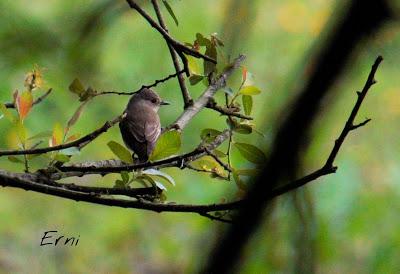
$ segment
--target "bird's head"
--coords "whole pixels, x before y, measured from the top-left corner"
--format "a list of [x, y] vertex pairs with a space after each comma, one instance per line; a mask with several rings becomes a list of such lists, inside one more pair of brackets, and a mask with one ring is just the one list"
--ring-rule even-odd
[[129, 103], [131, 104], [133, 103], [137, 103], [139, 102], [146, 105], [150, 107], [155, 111], [157, 112], [162, 105], [169, 105], [169, 103], [165, 101], [162, 100], [158, 94], [154, 91], [148, 88], [142, 88], [139, 92], [135, 93], [132, 97]]

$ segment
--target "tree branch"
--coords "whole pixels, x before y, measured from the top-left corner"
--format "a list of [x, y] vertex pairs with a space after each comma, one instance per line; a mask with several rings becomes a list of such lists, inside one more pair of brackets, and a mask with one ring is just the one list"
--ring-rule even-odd
[[[192, 104], [193, 102], [185, 83], [185, 80], [182, 74], [178, 74], [178, 80], [182, 94], [183, 99], [184, 103], [184, 108], [186, 108]], [[168, 33], [168, 30], [166, 25], [163, 19], [157, 0], [152, 0], [152, 3], [161, 27]], [[172, 46], [167, 42], [167, 45], [169, 49], [173, 62], [175, 69], [178, 73], [181, 70], [178, 58], [178, 55]]]
[[[171, 37], [167, 31], [166, 31], [151, 18], [135, 1], [131, 0], [127, 0], [128, 3], [131, 8], [134, 9], [147, 20], [147, 22], [161, 34], [168, 44], [172, 46], [178, 53], [179, 54], [183, 53], [212, 62], [212, 63], [216, 63], [216, 60], [205, 55], [188, 47], [181, 43]], [[181, 61], [185, 62], [185, 59]], [[182, 57], [181, 55], [181, 59], [183, 59]]]
[[[0, 170], [0, 185], [25, 189], [49, 195], [61, 197], [78, 201], [84, 201], [96, 204], [148, 210], [159, 212], [182, 212], [197, 213], [202, 216], [214, 220], [227, 223], [232, 223], [232, 220], [225, 219], [210, 213], [211, 212], [231, 210], [238, 209], [250, 201], [246, 200], [240, 200], [226, 203], [202, 205], [182, 204], [164, 204], [156, 203], [140, 199], [140, 196], [147, 195], [154, 196], [159, 190], [152, 188], [140, 188], [130, 189], [95, 187], [81, 186], [73, 184], [64, 184], [58, 183], [52, 180], [55, 174], [48, 174], [45, 170], [35, 174], [27, 173], [18, 174]], [[75, 172], [77, 176], [97, 173], [104, 173], [119, 172], [123, 170], [133, 170], [148, 167], [158, 167], [175, 166], [180, 167], [184, 163], [188, 162], [210, 153], [214, 149], [230, 136], [230, 131], [226, 129], [223, 133], [216, 137], [214, 141], [206, 147], [201, 146], [189, 153], [152, 163], [148, 163], [135, 165], [125, 165], [120, 161], [116, 160], [98, 161], [100, 162], [78, 164], [74, 166], [61, 166], [60, 170], [68, 173]], [[289, 192], [321, 177], [335, 172], [337, 168], [333, 166], [333, 162], [340, 148], [349, 132], [367, 123], [369, 119], [357, 125], [353, 125], [354, 120], [367, 93], [371, 86], [375, 83], [374, 75], [382, 59], [380, 55], [375, 62], [370, 73], [367, 81], [362, 91], [358, 93], [358, 98], [348, 119], [327, 160], [325, 165], [321, 168], [299, 179], [282, 186], [276, 188], [269, 192], [266, 198], [269, 201], [285, 193]], [[110, 195], [122, 195], [139, 199], [134, 200], [103, 198]]]
[[191, 162], [207, 154], [207, 150], [211, 151], [220, 145], [228, 138], [230, 134], [229, 130], [226, 130], [216, 137], [214, 141], [206, 146], [200, 146], [188, 153], [157, 161], [138, 164], [125, 165], [123, 162], [115, 161], [113, 165], [112, 163], [104, 164], [104, 161], [97, 162], [93, 162], [59, 167], [59, 170], [63, 172], [81, 172], [93, 174], [99, 174], [118, 173], [122, 171], [131, 171], [140, 169], [151, 168], [180, 167], [184, 166], [184, 162], [185, 163]]
[[339, 137], [335, 142], [334, 148], [329, 156], [325, 166], [332, 166], [335, 158], [340, 148], [349, 132], [355, 129], [368, 123], [371, 119], [368, 119], [358, 125], [354, 125], [354, 120], [367, 93], [371, 86], [375, 84], [376, 82], [374, 78], [377, 70], [379, 66], [383, 59], [383, 56], [378, 56], [373, 65], [369, 74], [366, 82], [361, 92], [357, 92], [358, 98], [356, 103]]
[[247, 120], [253, 120], [253, 118], [249, 116], [239, 113], [237, 108], [225, 107], [218, 106], [214, 99], [212, 99], [207, 103], [206, 107], [210, 109], [212, 109], [220, 113], [221, 115], [232, 116]]
[[166, 81], [178, 76], [179, 78], [181, 74], [185, 72], [184, 70], [180, 70], [175, 73], [171, 74], [166, 77], [162, 79], [156, 80], [155, 81], [153, 84], [146, 85], [142, 85], [140, 88], [135, 91], [131, 92], [123, 92], [109, 91], [105, 91], [97, 93], [95, 96], [108, 95], [106, 94], [125, 95], [132, 95], [135, 93], [139, 92], [141, 89], [146, 88], [151, 88], [156, 86], [161, 83], [166, 82]]
[[[48, 91], [36, 99], [32, 104], [32, 106], [36, 105], [43, 101], [52, 91], [52, 88], [48, 89]], [[16, 106], [14, 102], [10, 103], [9, 101], [9, 103], [5, 103], [6, 108], [16, 108]]]
[[239, 55], [239, 57], [234, 60], [233, 64], [229, 67], [212, 83], [209, 86], [197, 100], [189, 107], [185, 109], [185, 110], [169, 128], [175, 128], [179, 130], [182, 130], [196, 114], [208, 104], [218, 90], [225, 87], [227, 78], [232, 74], [234, 70], [238, 68], [243, 61], [244, 61], [245, 57], [244, 55]]
[[40, 154], [41, 154], [53, 151], [57, 151], [68, 148], [73, 147], [77, 147], [79, 150], [95, 139], [100, 135], [105, 132], [110, 128], [121, 121], [124, 115], [120, 115], [114, 119], [106, 122], [103, 126], [92, 132], [74, 141], [67, 143], [51, 147], [40, 148], [23, 150], [8, 150], [0, 151], [0, 156], [17, 155]]

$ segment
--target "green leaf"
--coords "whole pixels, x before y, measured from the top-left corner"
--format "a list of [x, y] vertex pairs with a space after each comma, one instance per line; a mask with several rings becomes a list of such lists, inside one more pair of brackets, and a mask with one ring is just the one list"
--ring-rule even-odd
[[257, 176], [260, 172], [262, 170], [256, 169], [236, 169], [235, 172], [236, 173], [239, 175], [246, 176]]
[[4, 104], [0, 103], [0, 110], [5, 117], [11, 122], [15, 122], [16, 118], [12, 114], [7, 108]]
[[253, 129], [250, 125], [243, 123], [237, 123], [233, 129], [236, 132], [242, 134], [251, 134], [253, 130]]
[[[217, 58], [217, 52], [216, 47], [214, 44], [210, 43], [206, 48], [205, 55], [210, 57], [216, 60]], [[214, 72], [216, 68], [216, 64], [213, 63], [209, 61], [204, 61], [204, 75], [208, 76], [209, 74]]]
[[252, 96], [248, 95], [243, 95], [242, 98], [242, 102], [244, 110], [244, 112], [246, 115], [250, 115], [252, 110], [253, 102]]
[[14, 156], [9, 156], [7, 157], [10, 162], [17, 163], [22, 163], [23, 165], [24, 161], [23, 160]]
[[137, 177], [132, 180], [135, 181], [141, 184], [142, 186], [147, 187], [151, 186], [151, 184], [149, 185], [148, 181], [144, 180], [143, 177]]
[[155, 180], [150, 176], [145, 174], [144, 174], [140, 177], [143, 179], [148, 181], [151, 185], [156, 186], [160, 189], [164, 191], [164, 190], [167, 191], [167, 189], [162, 183]]
[[263, 164], [265, 163], [267, 159], [263, 151], [253, 145], [244, 143], [234, 143], [234, 145], [239, 151], [242, 156], [247, 160], [253, 163], [258, 164]]
[[164, 191], [167, 191], [167, 189], [162, 183], [158, 181], [154, 181], [155, 185], [160, 189]]
[[155, 148], [149, 158], [152, 161], [156, 160], [163, 159], [174, 154], [178, 152], [181, 147], [181, 134], [179, 131], [173, 130], [163, 132], [157, 141]]
[[201, 81], [204, 77], [205, 76], [197, 75], [192, 75], [189, 77], [189, 81], [192, 86], [195, 85]]
[[55, 155], [54, 159], [59, 162], [65, 163], [69, 161], [70, 159], [70, 157], [64, 154], [58, 153], [59, 154]]
[[120, 173], [121, 175], [122, 180], [125, 185], [129, 182], [129, 172], [127, 171], [123, 171]]
[[218, 158], [223, 158], [227, 156], [227, 154], [217, 149], [214, 149], [213, 152]]
[[239, 92], [244, 95], [256, 95], [262, 92], [261, 91], [261, 90], [255, 86], [245, 86], [241, 88]]
[[163, 0], [163, 3], [167, 10], [169, 14], [170, 14], [174, 21], [177, 26], [179, 25], [179, 23], [171, 7], [167, 1], [165, 0]]
[[203, 129], [200, 136], [203, 141], [208, 142], [212, 142], [216, 137], [222, 133], [221, 131], [209, 128], [205, 128], [207, 129]]
[[191, 75], [201, 75], [199, 63], [198, 59], [192, 56], [186, 55], [186, 56], [188, 63], [189, 70]]
[[66, 155], [72, 156], [70, 155], [76, 155], [80, 154], [80, 151], [78, 147], [68, 147], [70, 148], [63, 149], [58, 152], [60, 152]]
[[208, 155], [206, 155], [192, 162], [192, 166], [199, 169], [206, 171], [212, 172], [220, 176], [225, 177], [226, 177], [226, 173], [223, 167], [212, 157]]
[[141, 172], [144, 174], [145, 174], [159, 177], [164, 179], [174, 186], [176, 185], [176, 184], [173, 178], [169, 175], [165, 173], [155, 169], [147, 169]]
[[20, 142], [23, 145], [25, 145], [26, 139], [26, 130], [23, 124], [21, 119], [17, 119], [15, 122], [15, 129]]
[[52, 132], [50, 131], [45, 131], [38, 133], [28, 138], [27, 140], [31, 140], [40, 139], [47, 138], [52, 136]]
[[115, 183], [114, 188], [125, 188], [125, 185], [123, 181], [121, 180], [116, 180]]
[[196, 38], [195, 43], [196, 41], [199, 46], [206, 46], [211, 45], [211, 40], [205, 37], [200, 33], [196, 33]]
[[233, 173], [233, 177], [236, 184], [239, 189], [244, 190], [246, 191], [248, 188], [244, 181], [240, 178], [239, 174], [238, 174], [234, 172]]
[[69, 86], [69, 90], [74, 93], [80, 95], [85, 92], [85, 89], [83, 85], [79, 79], [77, 78], [75, 78], [71, 84]]
[[114, 141], [111, 141], [107, 143], [107, 145], [114, 154], [123, 162], [132, 164], [133, 162], [133, 160], [131, 154], [125, 147], [118, 143]]

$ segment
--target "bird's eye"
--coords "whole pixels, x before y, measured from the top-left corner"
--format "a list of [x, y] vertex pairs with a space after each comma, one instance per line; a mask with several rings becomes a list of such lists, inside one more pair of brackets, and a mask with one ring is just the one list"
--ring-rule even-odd
[[153, 99], [150, 101], [154, 104], [157, 103], [157, 99]]

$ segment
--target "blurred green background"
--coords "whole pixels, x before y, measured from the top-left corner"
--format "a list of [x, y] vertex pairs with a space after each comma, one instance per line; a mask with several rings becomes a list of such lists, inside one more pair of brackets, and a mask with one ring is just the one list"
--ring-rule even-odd
[[[385, 59], [376, 76], [378, 82], [368, 96], [359, 114], [359, 119], [373, 118], [369, 125], [354, 132], [348, 137], [336, 161], [339, 168], [337, 173], [317, 180], [301, 190], [284, 196], [272, 204], [264, 224], [254, 237], [243, 258], [241, 273], [400, 273], [400, 188], [398, 183], [400, 176], [400, 144], [398, 140], [400, 109], [399, 97], [400, 27], [399, 22], [388, 22], [374, 37], [361, 43], [346, 72], [335, 85], [336, 92], [319, 115], [302, 170], [306, 173], [320, 167], [324, 162], [356, 99], [355, 91], [361, 88], [376, 56], [382, 54]], [[76, 96], [68, 91], [68, 86], [75, 77], [99, 90], [130, 91], [174, 72], [166, 45], [160, 36], [135, 12], [129, 9], [124, 1], [89, 1], [1, 0], [0, 5], [0, 102], [11, 101], [13, 90], [22, 89], [25, 74], [36, 64], [44, 68], [45, 86], [54, 88], [53, 94], [33, 109], [26, 122], [30, 134], [52, 129], [55, 122], [65, 124], [79, 105]], [[226, 226], [193, 214], [157, 213], [128, 209], [122, 209], [71, 201], [13, 188], [2, 188], [0, 192], [0, 273], [192, 273], [206, 261], [208, 253]], [[247, 55], [246, 67], [255, 75], [257, 85], [264, 91], [255, 101], [256, 125], [266, 136], [238, 136], [239, 140], [268, 147], [281, 111], [293, 97], [313, 48], [318, 44], [319, 35], [335, 9], [337, 1], [329, 0], [218, 1], [172, 0], [171, 4], [180, 23], [178, 28], [163, 9], [171, 34], [181, 41], [192, 42], [197, 31], [206, 35], [216, 32], [225, 42], [227, 51], [234, 56], [241, 52]], [[185, 203], [208, 203], [236, 197], [236, 183], [212, 179], [203, 174], [171, 168], [166, 171], [175, 178], [178, 186], [167, 189], [168, 200]], [[111, 95], [99, 97], [89, 103], [73, 132], [87, 133], [123, 111], [129, 97]], [[224, 129], [226, 120], [210, 110], [203, 110], [184, 131], [182, 152], [189, 151], [200, 142], [199, 134], [202, 128]], [[82, 151], [75, 161], [114, 158], [106, 143], [111, 140], [121, 141], [118, 127], [114, 127]], [[164, 99], [173, 102], [173, 106], [161, 110], [162, 124], [167, 125], [177, 117], [183, 108], [177, 81], [172, 80], [155, 88]], [[56, 230], [63, 236], [80, 236], [79, 245], [74, 247], [39, 246], [43, 231]], [[69, 179], [65, 182], [112, 186], [116, 175]], [[7, 149], [16, 137], [10, 133], [8, 123], [3, 118], [0, 122], [0, 148]], [[22, 167], [0, 158], [1, 169], [21, 171]], [[237, 168], [249, 165], [234, 153], [233, 163]], [[189, 88], [194, 97], [199, 95], [205, 87], [199, 85]], [[153, 15], [149, 1], [138, 1]]]

